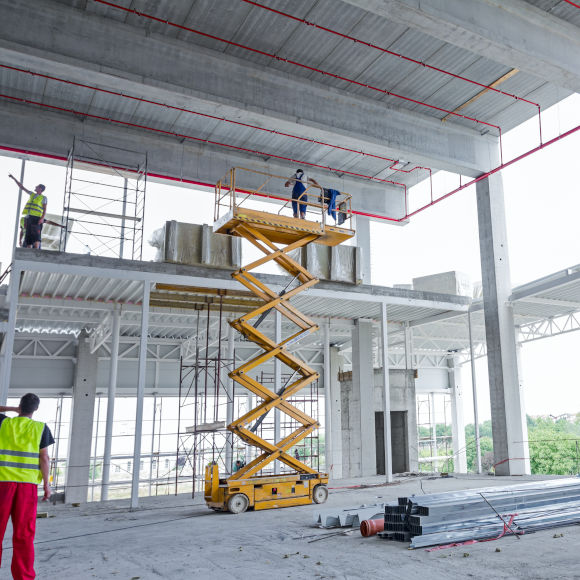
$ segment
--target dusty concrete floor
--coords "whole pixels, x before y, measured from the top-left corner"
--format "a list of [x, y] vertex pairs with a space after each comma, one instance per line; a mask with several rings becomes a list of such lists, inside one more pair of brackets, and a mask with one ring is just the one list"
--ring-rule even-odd
[[[203, 505], [182, 495], [142, 500], [142, 509], [132, 513], [127, 510], [128, 501], [119, 501], [85, 505], [78, 508], [60, 505], [39, 508], [50, 512], [50, 518], [37, 520], [36, 571], [40, 580], [81, 580], [102, 579], [145, 580], [162, 578], [235, 579], [335, 578], [340, 579], [376, 578], [434, 579], [441, 578], [580, 578], [580, 526], [544, 531], [517, 539], [508, 537], [492, 542], [428, 553], [424, 550], [409, 551], [404, 544], [372, 538], [362, 538], [357, 531], [349, 535], [338, 535], [312, 542], [314, 538], [330, 533], [312, 526], [313, 513], [318, 509], [316, 505], [231, 515], [211, 512]], [[399, 496], [422, 493], [418, 478], [404, 478], [397, 485], [360, 489], [343, 489], [347, 484], [360, 484], [362, 480], [330, 484], [335, 488], [324, 507], [349, 507], [357, 504], [392, 500]], [[507, 484], [529, 478], [496, 478], [482, 476], [466, 478], [434, 479], [421, 478], [425, 493]], [[11, 537], [8, 529], [4, 543], [3, 567], [0, 578], [7, 578], [11, 553]], [[363, 483], [378, 483], [382, 478], [367, 478]], [[555, 533], [563, 533], [562, 537], [554, 538]]]

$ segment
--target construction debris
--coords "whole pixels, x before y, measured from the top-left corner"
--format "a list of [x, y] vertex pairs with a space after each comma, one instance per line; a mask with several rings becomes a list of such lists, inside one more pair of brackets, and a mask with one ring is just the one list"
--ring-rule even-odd
[[382, 539], [410, 542], [410, 549], [432, 546], [456, 546], [468, 542], [496, 540], [505, 535], [513, 535], [519, 539], [520, 535], [544, 529], [580, 523], [580, 478], [570, 478], [524, 483], [517, 485], [398, 498], [398, 505], [386, 504], [385, 509], [384, 531], [377, 533]]
[[357, 507], [345, 508], [341, 510], [331, 509], [318, 511], [314, 513], [314, 524], [322, 528], [347, 527], [359, 528], [363, 520], [382, 519], [386, 506], [395, 505], [395, 503], [391, 504], [379, 503], [378, 504], [362, 505]]

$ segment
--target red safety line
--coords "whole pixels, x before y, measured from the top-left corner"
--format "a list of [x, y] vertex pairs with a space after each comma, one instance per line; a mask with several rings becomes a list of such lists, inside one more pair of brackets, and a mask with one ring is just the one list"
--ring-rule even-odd
[[314, 72], [340, 80], [390, 96], [401, 99], [442, 112], [497, 129], [500, 135], [501, 142], [501, 130], [499, 126], [468, 116], [433, 105], [383, 89], [314, 67], [264, 51], [257, 49], [229, 40], [189, 27], [184, 26], [140, 11], [122, 6], [106, 0], [94, 0], [95, 2], [161, 23], [165, 25], [174, 27], [183, 30], [233, 46], [264, 56]]
[[401, 187], [406, 191], [406, 185], [390, 180], [383, 179], [354, 172], [322, 165], [274, 154], [230, 144], [211, 140], [152, 127], [140, 124], [123, 121], [99, 115], [92, 114], [68, 108], [60, 107], [29, 99], [4, 94], [0, 94], [0, 98], [4, 98], [10, 100], [42, 107], [62, 112], [70, 113], [81, 116], [110, 122], [115, 124], [142, 129], [162, 134], [195, 141], [244, 152], [263, 157], [270, 157], [291, 162], [296, 164], [309, 166], [337, 173], [347, 174], [352, 176], [359, 177], [376, 182], [387, 183]]
[[572, 0], [563, 0], [566, 2], [571, 5], [577, 7], [575, 8], [580, 8], [580, 4], [575, 4], [577, 3], [570, 1]]
[[421, 66], [466, 82], [476, 85], [480, 87], [509, 97], [514, 99], [528, 103], [536, 107], [540, 108], [539, 104], [516, 95], [476, 81], [463, 76], [409, 57], [397, 52], [390, 50], [341, 32], [329, 28], [279, 10], [275, 9], [252, 0], [240, 0], [243, 2], [258, 7], [312, 27], [368, 47], [413, 63]]

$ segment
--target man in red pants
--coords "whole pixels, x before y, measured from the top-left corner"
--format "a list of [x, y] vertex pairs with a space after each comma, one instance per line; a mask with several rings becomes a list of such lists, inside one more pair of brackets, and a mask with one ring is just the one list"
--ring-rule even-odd
[[[42, 480], [44, 484], [44, 501], [48, 500], [51, 494], [49, 483], [49, 465], [48, 446], [55, 442], [48, 427], [43, 423], [31, 419], [32, 415], [39, 408], [40, 400], [35, 394], [29, 393], [21, 398], [19, 407], [0, 406], [0, 564], [1, 562], [1, 546], [9, 517], [12, 517], [13, 533], [13, 550], [11, 570], [14, 580], [30, 580], [36, 577], [34, 569], [34, 543], [38, 494], [37, 486]], [[18, 417], [10, 418], [2, 413], [12, 411], [18, 413]]]

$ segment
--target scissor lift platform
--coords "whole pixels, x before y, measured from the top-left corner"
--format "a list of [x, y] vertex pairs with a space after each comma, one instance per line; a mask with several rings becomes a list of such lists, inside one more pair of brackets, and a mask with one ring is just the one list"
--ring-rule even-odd
[[240, 207], [235, 207], [225, 214], [214, 223], [214, 233], [230, 234], [234, 233], [237, 226], [244, 223], [249, 224], [257, 231], [274, 243], [289, 244], [296, 242], [308, 234], [316, 235], [316, 243], [329, 246], [338, 245], [354, 236], [354, 230], [303, 219], [298, 219], [288, 216]]
[[[292, 297], [316, 284], [319, 280], [288, 254], [313, 242], [333, 247], [353, 237], [354, 230], [326, 223], [326, 205], [322, 202], [306, 202], [310, 213], [316, 215], [317, 221], [281, 215], [290, 200], [276, 213], [249, 208], [245, 202], [253, 195], [263, 195], [263, 185], [257, 190], [240, 193], [235, 187], [238, 168], [230, 170], [227, 183], [218, 182], [216, 186], [216, 218], [213, 232], [243, 237], [265, 255], [233, 273], [232, 277], [253, 293], [262, 304], [228, 324], [260, 348], [261, 352], [231, 372], [229, 377], [263, 401], [226, 427], [247, 444], [260, 449], [262, 453], [227, 478], [220, 478], [218, 464], [207, 465], [205, 473], [205, 501], [210, 509], [240, 513], [250, 508], [257, 510], [325, 502], [328, 495], [328, 475], [303, 462], [291, 453], [292, 448], [319, 427], [318, 421], [296, 407], [291, 401], [298, 392], [318, 379], [318, 373], [290, 351], [289, 347], [309, 334], [318, 330], [318, 325], [289, 303]], [[279, 441], [268, 441], [259, 436], [256, 431], [266, 414], [276, 408], [291, 419], [296, 428]], [[251, 377], [252, 370], [265, 363], [271, 362], [275, 358], [292, 371], [291, 379], [276, 392]], [[256, 268], [273, 261], [292, 277], [289, 285], [280, 295], [267, 286], [251, 272]], [[259, 329], [261, 319], [274, 309], [295, 325], [296, 331], [278, 342], [270, 338]], [[295, 473], [268, 475], [260, 475], [266, 467], [277, 459], [292, 469]], [[350, 196], [342, 194], [347, 201], [337, 214], [342, 219], [350, 219]], [[267, 184], [273, 176], [259, 173]], [[228, 197], [225, 213], [219, 213]], [[243, 203], [238, 203], [238, 195], [244, 195]], [[324, 198], [320, 190], [319, 201]]]

